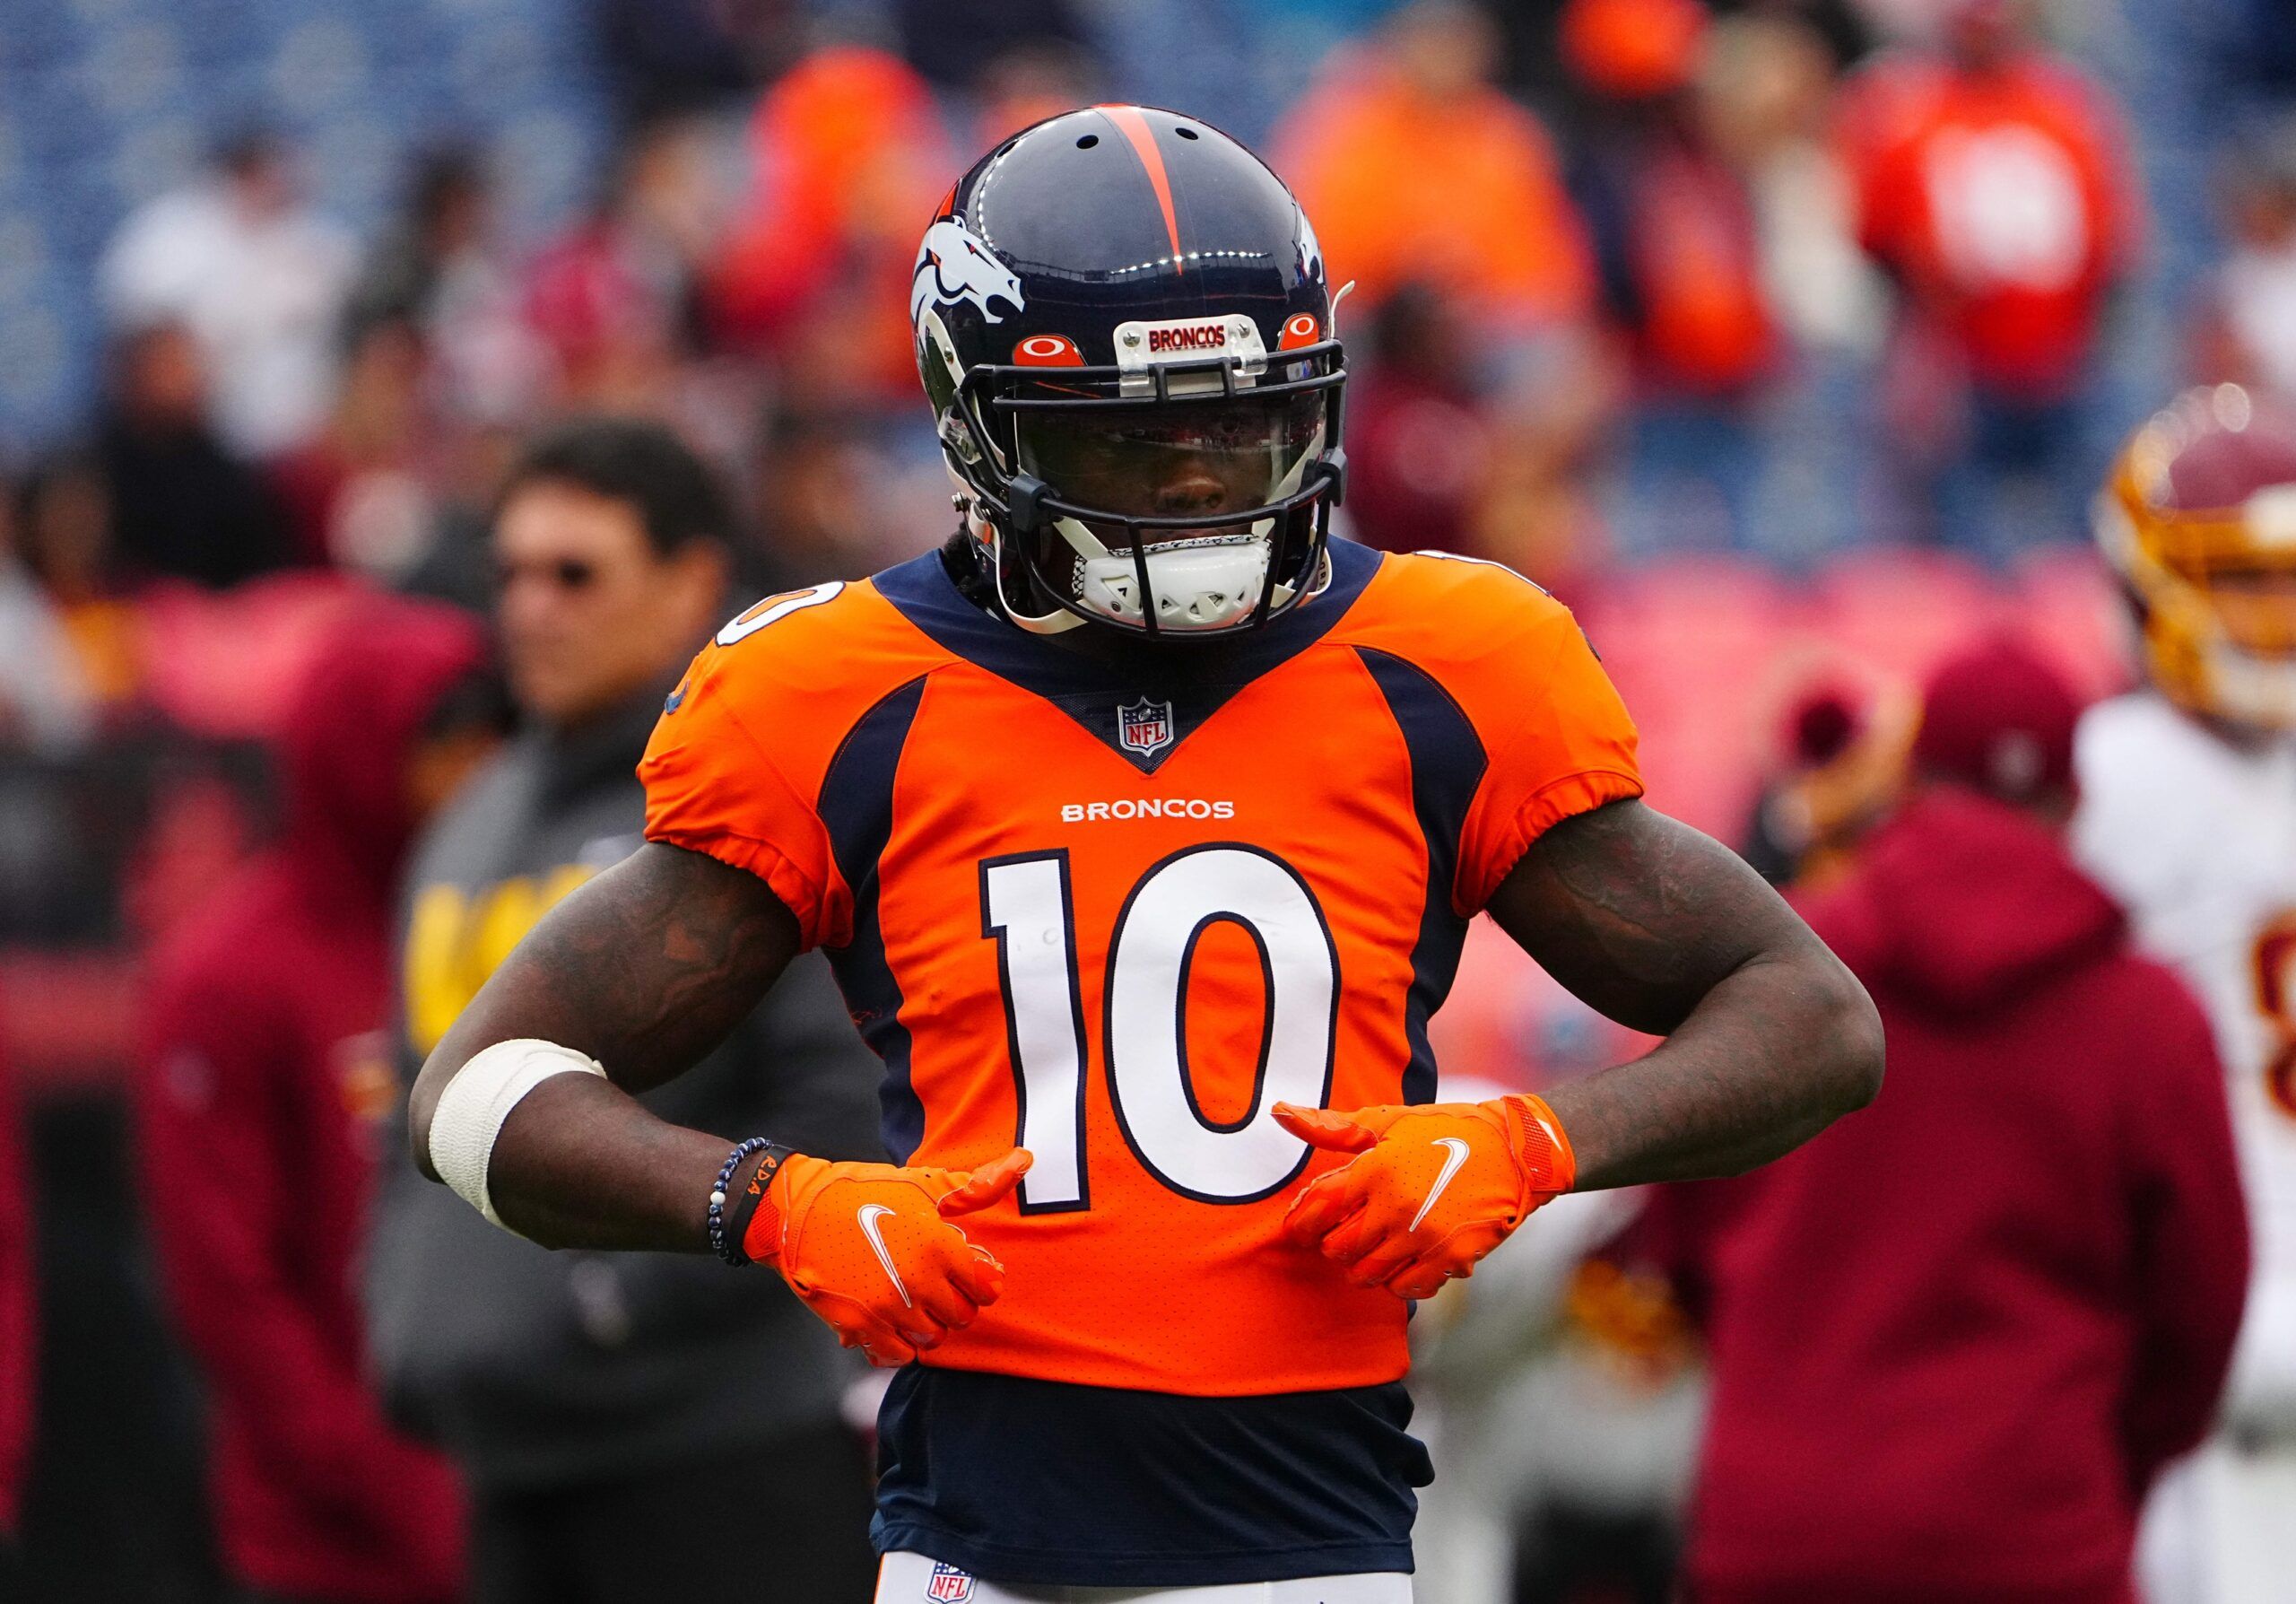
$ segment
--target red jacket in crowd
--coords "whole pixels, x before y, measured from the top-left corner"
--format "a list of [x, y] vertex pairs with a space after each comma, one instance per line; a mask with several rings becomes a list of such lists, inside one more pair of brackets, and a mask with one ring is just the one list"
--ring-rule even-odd
[[140, 1105], [145, 1199], [174, 1314], [209, 1383], [212, 1412], [211, 1489], [223, 1561], [239, 1581], [272, 1592], [318, 1599], [413, 1604], [460, 1594], [462, 1522], [459, 1491], [446, 1462], [394, 1433], [366, 1385], [355, 1268], [378, 1156], [394, 1141], [396, 1088], [384, 1033], [390, 980], [389, 924], [396, 872], [414, 826], [407, 761], [426, 719], [483, 658], [480, 627], [441, 606], [375, 600], [347, 620], [295, 700], [281, 747], [288, 824], [281, 844], [219, 891], [156, 956]]
[[1857, 196], [1861, 242], [1904, 286], [1914, 311], [1952, 339], [1974, 379], [1987, 388], [2035, 401], [2057, 401], [2077, 383], [2095, 342], [2107, 292], [2132, 269], [2143, 234], [2142, 207], [2117, 115], [2105, 97], [2065, 65], [2030, 51], [1982, 71], [1917, 57], [1883, 60], [1857, 81], [1846, 100], [1844, 154]]
[[2120, 914], [2032, 816], [1970, 791], [1942, 786], [1920, 795], [1874, 838], [1861, 869], [1807, 913], [1876, 999], [1889, 1039], [1889, 1079], [1879, 1103], [1782, 1160], [1740, 1178], [1662, 1190], [1643, 1225], [1648, 1244], [1681, 1273], [1710, 1334], [1714, 1386], [1687, 1565], [1700, 1600], [2122, 1603], [2138, 1508], [2162, 1463], [2196, 1443], [2213, 1415], [2242, 1308], [2248, 1239], [2221, 1075], [2204, 1013], [2173, 976], [2126, 947]]
[[18, 1534], [21, 1507], [28, 1472], [35, 1406], [37, 1354], [33, 1319], [35, 1269], [30, 1178], [24, 1168], [17, 1129], [16, 1095], [4, 1065], [0, 1065], [0, 1546]]

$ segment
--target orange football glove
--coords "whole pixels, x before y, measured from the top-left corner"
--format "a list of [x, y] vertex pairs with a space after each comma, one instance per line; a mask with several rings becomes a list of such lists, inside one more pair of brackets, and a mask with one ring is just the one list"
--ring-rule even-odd
[[843, 1347], [860, 1347], [874, 1365], [900, 1366], [969, 1324], [1000, 1295], [1004, 1267], [950, 1221], [987, 1207], [1008, 1195], [1032, 1163], [1028, 1151], [1017, 1148], [972, 1172], [790, 1156], [779, 1167], [744, 1233], [743, 1248], [753, 1261], [775, 1265], [801, 1300], [836, 1331]]
[[1344, 1266], [1358, 1286], [1383, 1286], [1405, 1300], [1429, 1297], [1448, 1278], [1464, 1277], [1535, 1210], [1574, 1184], [1575, 1160], [1568, 1139], [1543, 1099], [1518, 1094], [1484, 1103], [1371, 1107], [1346, 1113], [1275, 1103], [1273, 1112], [1283, 1128], [1318, 1148], [1361, 1155], [1301, 1190], [1285, 1217], [1287, 1234]]

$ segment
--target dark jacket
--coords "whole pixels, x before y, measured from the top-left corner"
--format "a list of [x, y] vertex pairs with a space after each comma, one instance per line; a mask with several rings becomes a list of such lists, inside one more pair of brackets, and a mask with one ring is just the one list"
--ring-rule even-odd
[[16, 1126], [15, 1103], [7, 1065], [0, 1062], [0, 1576], [5, 1575], [5, 1550], [19, 1528], [19, 1513], [30, 1463], [36, 1389], [34, 1321], [35, 1268], [30, 1177], [24, 1172]]
[[175, 576], [213, 588], [226, 587], [283, 565], [289, 558], [289, 536], [279, 503], [256, 470], [233, 458], [205, 427], [140, 424], [115, 413], [99, 431], [95, 450], [110, 499], [118, 556], [138, 577]]
[[396, 1094], [387, 1049], [392, 887], [412, 830], [405, 781], [407, 757], [423, 720], [484, 655], [478, 623], [445, 607], [378, 599], [349, 615], [292, 703], [280, 753], [289, 816], [281, 843], [215, 892], [156, 957], [138, 1099], [146, 1207], [173, 1312], [209, 1383], [213, 1408], [212, 1498], [223, 1559], [238, 1580], [267, 1591], [314, 1598], [408, 1601], [457, 1597], [460, 1578], [460, 1495], [447, 1463], [392, 1431], [367, 1385], [354, 1269]]
[[1740, 1179], [1665, 1190], [1644, 1225], [1651, 1242], [1689, 1278], [1711, 1338], [1714, 1384], [1687, 1564], [1699, 1596], [1725, 1600], [2127, 1600], [2133, 1529], [2145, 1490], [2164, 1461], [2199, 1441], [2221, 1389], [2245, 1293], [2248, 1239], [2222, 1079], [2204, 1014], [2173, 975], [2127, 950], [2120, 914], [2031, 817], [1969, 792], [1940, 788], [1918, 797], [1875, 836], [1859, 871], [1806, 912], [1875, 998], [1888, 1034], [1890, 1077], [1879, 1102], [1784, 1159]]
[[[831, 1419], [852, 1369], [832, 1337], [768, 1270], [733, 1270], [709, 1255], [552, 1253], [499, 1228], [399, 1157], [387, 1181], [368, 1276], [370, 1339], [392, 1408], [411, 1425], [446, 1445], [473, 1479], [491, 1491], [544, 1488], [617, 1478], [712, 1460], [726, 1464], [786, 1432]], [[465, 789], [422, 842], [407, 883], [399, 1061], [408, 1080], [456, 1013], [540, 914], [591, 874], [638, 849], [644, 799], [633, 770], [663, 701], [657, 690], [573, 737], [535, 732], [517, 738]], [[818, 1155], [883, 1157], [874, 1115], [879, 1065], [859, 1043], [822, 959], [802, 958], [721, 1050], [643, 1101], [662, 1117], [735, 1140], [760, 1133]]]

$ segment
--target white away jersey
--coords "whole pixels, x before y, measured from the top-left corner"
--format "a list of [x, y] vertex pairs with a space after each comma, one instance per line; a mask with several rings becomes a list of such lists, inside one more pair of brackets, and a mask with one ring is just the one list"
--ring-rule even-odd
[[2137, 692], [2091, 708], [2077, 730], [2075, 758], [2082, 800], [2074, 826], [2074, 850], [2085, 867], [2126, 907], [2139, 945], [2181, 972], [2207, 1009], [2230, 1080], [2230, 1100], [2251, 1215], [2255, 1274], [2226, 1404], [2231, 1417], [2296, 1426], [2296, 739], [2245, 749], [2212, 732], [2152, 692]]

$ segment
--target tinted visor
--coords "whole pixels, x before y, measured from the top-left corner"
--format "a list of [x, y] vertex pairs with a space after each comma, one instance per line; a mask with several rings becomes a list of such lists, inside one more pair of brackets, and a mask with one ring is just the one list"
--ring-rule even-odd
[[1021, 413], [1014, 423], [1021, 469], [1045, 482], [1056, 501], [1117, 518], [1203, 518], [1207, 525], [1231, 522], [1242, 514], [1281, 500], [1299, 488], [1304, 467], [1326, 445], [1326, 396], [1321, 391], [1262, 397], [1240, 396], [1126, 407], [1086, 407]]

